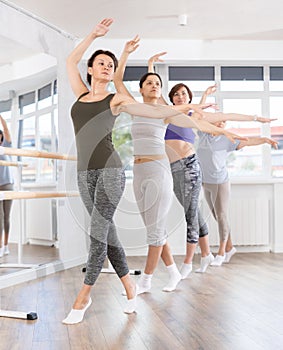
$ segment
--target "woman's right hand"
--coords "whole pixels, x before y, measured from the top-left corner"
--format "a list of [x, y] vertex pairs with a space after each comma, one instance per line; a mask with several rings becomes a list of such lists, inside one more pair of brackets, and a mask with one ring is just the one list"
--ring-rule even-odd
[[93, 31], [93, 33], [95, 36], [96, 37], [100, 37], [106, 35], [110, 28], [109, 28], [112, 23], [113, 23], [113, 19], [111, 18], [104, 18], [101, 22], [96, 25]]
[[216, 84], [212, 86], [210, 86], [205, 90], [204, 94], [209, 95], [210, 95], [216, 92], [217, 88], [217, 85]]
[[164, 62], [160, 57], [168, 53], [166, 52], [162, 52], [157, 54], [156, 54], [153, 56], [149, 58], [148, 63], [151, 64], [155, 63], [156, 62]]
[[140, 37], [137, 34], [133, 39], [127, 42], [126, 43], [124, 49], [124, 53], [125, 51], [128, 55], [129, 54], [135, 51], [139, 46]]

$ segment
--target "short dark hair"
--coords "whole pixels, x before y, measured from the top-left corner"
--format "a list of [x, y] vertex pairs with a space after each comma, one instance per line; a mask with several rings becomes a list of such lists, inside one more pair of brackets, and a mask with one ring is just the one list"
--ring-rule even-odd
[[[88, 58], [87, 65], [88, 67], [92, 67], [94, 59], [99, 55], [103, 54], [108, 56], [113, 60], [114, 66], [114, 71], [115, 71], [118, 65], [118, 60], [115, 55], [111, 52], [107, 50], [103, 50], [101, 49], [96, 51], [95, 51], [89, 59]], [[91, 84], [91, 76], [88, 72], [87, 75], [87, 80], [89, 84], [90, 86]]]
[[188, 86], [183, 83], [179, 83], [175, 85], [171, 88], [171, 89], [168, 95], [171, 102], [174, 104], [173, 101], [173, 97], [176, 92], [181, 88], [183, 87], [187, 90], [189, 97], [189, 103], [193, 102], [192, 101], [193, 95], [191, 91]]
[[149, 76], [157, 76], [160, 81], [161, 85], [162, 88], [162, 80], [159, 74], [151, 72], [144, 74], [141, 78], [139, 84], [139, 86], [141, 89], [144, 82], [147, 78]]

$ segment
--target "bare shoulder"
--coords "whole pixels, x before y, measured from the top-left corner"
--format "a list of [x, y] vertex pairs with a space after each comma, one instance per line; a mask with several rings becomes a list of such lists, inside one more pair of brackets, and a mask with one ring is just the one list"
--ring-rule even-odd
[[119, 93], [115, 93], [115, 94], [112, 100], [111, 101], [111, 106], [113, 106], [113, 107], [129, 103], [133, 103], [134, 99], [124, 94]]

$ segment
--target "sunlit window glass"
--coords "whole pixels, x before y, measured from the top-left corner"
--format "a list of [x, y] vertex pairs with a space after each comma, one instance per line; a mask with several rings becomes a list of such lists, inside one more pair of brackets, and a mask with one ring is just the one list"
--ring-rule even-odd
[[283, 102], [283, 97], [270, 97], [270, 115], [275, 117], [278, 119], [272, 122], [271, 127], [271, 137], [277, 141], [278, 141], [278, 150], [272, 149], [271, 153], [272, 157], [272, 175], [275, 177], [283, 177], [283, 108], [282, 110]]
[[263, 78], [263, 67], [234, 67], [226, 66], [221, 68], [221, 82], [220, 87], [221, 91], [263, 91], [264, 87]]
[[283, 67], [270, 67], [270, 72], [269, 70], [270, 75], [269, 90], [272, 91], [283, 91]]
[[[231, 153], [230, 154], [227, 160], [227, 164], [229, 172], [232, 176], [262, 176], [262, 146], [250, 146]], [[262, 104], [261, 99], [223, 99], [223, 112], [226, 113], [233, 112], [252, 115], [256, 114], [261, 116]], [[261, 137], [261, 124], [257, 122], [253, 121], [251, 122], [227, 122], [227, 129], [229, 129], [233, 132], [245, 137]]]

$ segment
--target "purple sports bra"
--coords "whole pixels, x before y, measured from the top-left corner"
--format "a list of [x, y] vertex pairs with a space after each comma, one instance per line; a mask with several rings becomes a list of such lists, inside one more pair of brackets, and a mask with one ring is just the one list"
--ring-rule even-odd
[[165, 140], [180, 140], [194, 144], [195, 136], [195, 135], [192, 129], [190, 128], [185, 128], [176, 126], [172, 124], [168, 124], [165, 136]]

